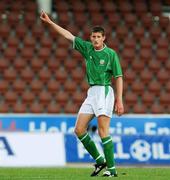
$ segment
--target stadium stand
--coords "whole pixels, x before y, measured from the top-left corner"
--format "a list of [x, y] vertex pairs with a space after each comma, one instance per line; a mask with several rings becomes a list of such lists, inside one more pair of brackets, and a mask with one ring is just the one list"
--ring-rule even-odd
[[[78, 110], [86, 95], [86, 92], [89, 87], [85, 80], [85, 64], [81, 55], [77, 52], [72, 50], [71, 44], [57, 35], [53, 30], [42, 23], [39, 18], [38, 5], [36, 0], [25, 1], [21, 0], [1, 0], [0, 5], [0, 15], [1, 19], [0, 30], [0, 70], [0, 112], [29, 113], [77, 113]], [[124, 97], [126, 113], [170, 113], [170, 80], [169, 76], [170, 66], [170, 21], [169, 17], [165, 16], [164, 7], [168, 8], [170, 4], [168, 0], [142, 0], [127, 0], [123, 1], [119, 0], [95, 0], [91, 1], [71, 0], [62, 0], [64, 1], [53, 0], [51, 17], [62, 26], [69, 29], [75, 35], [88, 39], [90, 28], [95, 25], [102, 25], [106, 30], [107, 37], [106, 42], [109, 46], [117, 51], [120, 56], [122, 66], [124, 73]]]

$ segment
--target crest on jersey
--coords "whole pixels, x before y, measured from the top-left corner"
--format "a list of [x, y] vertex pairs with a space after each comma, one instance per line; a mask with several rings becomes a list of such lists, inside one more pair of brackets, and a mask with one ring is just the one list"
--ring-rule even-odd
[[105, 62], [102, 58], [100, 61], [100, 65], [104, 65], [105, 63]]

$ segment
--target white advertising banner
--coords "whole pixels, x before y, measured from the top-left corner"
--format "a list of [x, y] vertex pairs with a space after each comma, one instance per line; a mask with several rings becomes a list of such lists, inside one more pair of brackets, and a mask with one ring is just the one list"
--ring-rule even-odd
[[17, 132], [15, 133], [0, 133], [0, 166], [3, 167], [15, 167], [20, 166], [18, 167], [27, 166], [64, 166], [65, 164], [65, 154], [64, 141], [64, 137], [62, 133], [29, 133]]

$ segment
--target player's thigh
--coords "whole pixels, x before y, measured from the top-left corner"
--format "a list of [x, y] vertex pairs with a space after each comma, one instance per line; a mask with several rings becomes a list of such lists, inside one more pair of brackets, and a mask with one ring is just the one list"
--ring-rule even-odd
[[77, 119], [75, 126], [75, 130], [74, 130], [77, 135], [79, 136], [85, 133], [87, 129], [89, 122], [93, 119], [94, 115], [94, 114], [79, 113]]
[[109, 117], [105, 115], [102, 115], [98, 116], [98, 131], [101, 138], [107, 137], [109, 134], [110, 121], [110, 117]]

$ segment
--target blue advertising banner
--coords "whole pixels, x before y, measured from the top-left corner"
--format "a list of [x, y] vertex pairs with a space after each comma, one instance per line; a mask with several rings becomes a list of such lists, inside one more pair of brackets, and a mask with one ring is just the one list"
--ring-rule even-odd
[[[62, 115], [34, 114], [1, 114], [0, 117], [0, 131], [14, 131], [37, 132], [54, 132], [73, 133], [75, 123], [76, 119], [76, 115]], [[124, 115], [120, 117], [114, 115], [111, 121], [110, 133], [112, 134], [121, 135], [123, 134], [128, 135], [143, 134], [152, 135], [170, 135], [170, 115]], [[89, 124], [92, 126], [97, 126], [97, 121], [95, 117], [94, 120]]]
[[[114, 155], [116, 163], [121, 165], [122, 164], [151, 164], [149, 165], [156, 164], [162, 165], [165, 164], [169, 164], [170, 166], [170, 136], [162, 136], [132, 135], [125, 135], [123, 136], [113, 136], [114, 148]], [[66, 135], [65, 137], [66, 157], [66, 161], [69, 162], [95, 162], [84, 148], [79, 140], [77, 140], [75, 136], [71, 135]], [[97, 136], [93, 136], [93, 138], [100, 152], [103, 154], [102, 146], [101, 141]]]

